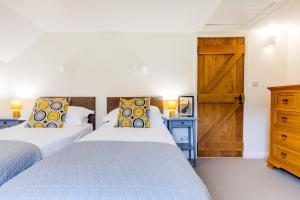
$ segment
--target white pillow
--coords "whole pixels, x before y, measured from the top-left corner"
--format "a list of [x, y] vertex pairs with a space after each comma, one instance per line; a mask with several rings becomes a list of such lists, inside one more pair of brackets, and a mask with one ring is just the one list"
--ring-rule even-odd
[[[150, 106], [150, 117], [149, 115], [150, 123], [151, 127], [156, 127], [162, 124], [163, 122], [163, 117], [158, 107], [154, 106]], [[118, 117], [119, 108], [116, 108], [103, 117], [102, 120], [104, 122], [113, 122], [117, 123]]]
[[157, 127], [163, 124], [164, 120], [163, 121], [163, 116], [160, 111], [158, 107], [154, 106], [151, 106], [150, 109], [150, 117], [149, 115], [150, 122], [150, 126], [153, 127]]
[[113, 110], [103, 117], [102, 120], [104, 122], [108, 122], [113, 121], [117, 122], [118, 115], [119, 109], [120, 108], [117, 108]]
[[69, 124], [80, 125], [80, 126], [82, 125], [88, 121], [88, 117], [90, 114], [94, 114], [94, 111], [88, 109], [83, 107], [71, 106], [69, 106], [68, 112], [67, 112], [65, 124], [71, 125]]

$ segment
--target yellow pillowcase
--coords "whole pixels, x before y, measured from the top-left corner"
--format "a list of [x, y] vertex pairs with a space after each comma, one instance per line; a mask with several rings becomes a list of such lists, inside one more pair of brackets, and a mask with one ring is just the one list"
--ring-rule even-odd
[[149, 98], [136, 98], [128, 99], [120, 98], [120, 100], [118, 118], [117, 126], [119, 127], [123, 127], [144, 128], [150, 128], [150, 122], [149, 118], [150, 108], [150, 103], [151, 99]]
[[33, 110], [30, 116], [27, 124], [26, 127], [31, 128], [62, 128], [65, 120], [69, 105], [68, 100], [67, 98], [38, 98], [35, 103], [34, 109]]

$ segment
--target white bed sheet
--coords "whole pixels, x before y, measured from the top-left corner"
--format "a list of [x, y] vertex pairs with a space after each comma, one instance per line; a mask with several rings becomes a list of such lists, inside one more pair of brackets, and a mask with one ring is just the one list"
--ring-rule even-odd
[[64, 147], [74, 141], [76, 141], [85, 136], [93, 131], [93, 127], [92, 124], [87, 123], [81, 126], [75, 125], [70, 125], [66, 127], [62, 128], [25, 128], [26, 121], [20, 125], [9, 128], [3, 129], [0, 130], [0, 140], [7, 140], [27, 142], [35, 145], [39, 147], [42, 153], [42, 156], [45, 157], [51, 155]]
[[173, 138], [168, 130], [162, 122], [160, 126], [157, 126], [153, 128], [119, 128], [114, 127], [115, 123], [108, 122], [102, 126], [92, 133], [86, 136], [80, 140], [78, 141], [119, 141], [142, 142], [156, 142], [165, 143], [169, 144], [176, 145], [176, 144]]

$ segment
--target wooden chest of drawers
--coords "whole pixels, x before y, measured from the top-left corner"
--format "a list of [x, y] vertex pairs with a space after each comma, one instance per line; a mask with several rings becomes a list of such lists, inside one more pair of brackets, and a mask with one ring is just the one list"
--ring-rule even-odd
[[300, 177], [300, 85], [292, 85], [290, 86], [270, 87], [269, 90], [271, 90], [271, 102], [271, 114], [270, 137], [270, 155], [267, 161], [269, 167], [275, 168], [282, 168], [299, 177]]

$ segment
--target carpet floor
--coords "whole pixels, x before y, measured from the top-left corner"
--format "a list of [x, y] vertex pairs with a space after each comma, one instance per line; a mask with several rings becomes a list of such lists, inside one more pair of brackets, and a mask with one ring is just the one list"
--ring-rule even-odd
[[198, 174], [206, 185], [212, 197], [212, 200], [300, 200], [300, 179], [282, 170], [278, 169], [273, 170], [267, 167], [265, 160], [234, 158], [200, 158], [197, 162], [197, 166], [195, 169]]

